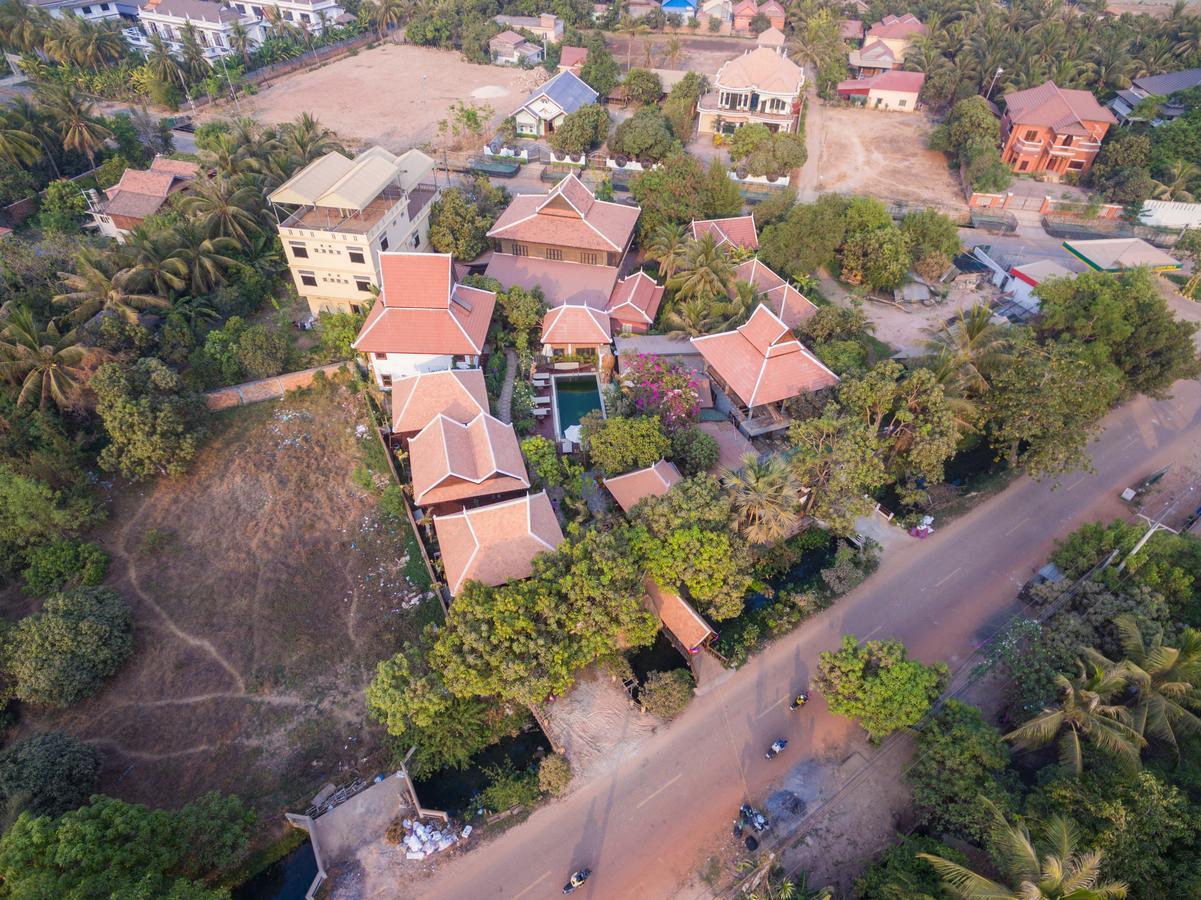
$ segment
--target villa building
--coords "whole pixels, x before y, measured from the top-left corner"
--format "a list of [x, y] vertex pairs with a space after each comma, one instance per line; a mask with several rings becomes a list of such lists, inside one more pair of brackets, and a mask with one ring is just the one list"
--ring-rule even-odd
[[530, 483], [514, 427], [482, 411], [468, 423], [459, 423], [445, 415], [438, 415], [408, 442], [414, 504], [421, 507], [434, 507], [439, 511], [458, 511], [468, 501], [501, 497], [530, 489]]
[[507, 30], [495, 36], [489, 40], [490, 57], [494, 64], [519, 66], [531, 66], [541, 62], [543, 58], [543, 51], [542, 47], [527, 40], [521, 35], [511, 30]]
[[538, 39], [552, 43], [561, 43], [564, 36], [564, 23], [562, 19], [552, 13], [543, 13], [537, 17], [525, 16], [497, 15], [493, 20], [503, 28], [513, 30], [521, 29], [533, 33]]
[[596, 103], [599, 95], [570, 69], [560, 72], [534, 90], [513, 114], [518, 135], [539, 138], [546, 137], [561, 125], [566, 116], [586, 105]]
[[1129, 89], [1119, 90], [1113, 100], [1108, 104], [1121, 124], [1142, 119], [1132, 115], [1136, 107], [1144, 100], [1151, 97], [1157, 98], [1161, 101], [1151, 122], [1155, 125], [1169, 122], [1184, 114], [1186, 107], [1182, 101], [1170, 99], [1175, 94], [1201, 85], [1201, 67], [1192, 69], [1136, 78], [1132, 81]]
[[757, 258], [752, 258], [735, 267], [733, 273], [735, 283], [744, 282], [751, 284], [765, 306], [790, 329], [795, 329], [817, 313], [817, 307], [798, 290]]
[[733, 416], [740, 430], [749, 437], [786, 429], [791, 420], [782, 407], [786, 402], [805, 393], [815, 392], [839, 384], [839, 378], [795, 338], [786, 324], [765, 305], [758, 305], [747, 322], [732, 331], [692, 338], [692, 343], [702, 355], [715, 389], [715, 408]]
[[527, 578], [532, 574], [533, 558], [541, 553], [554, 551], [565, 539], [547, 494], [543, 491], [511, 500], [464, 510], [455, 514], [435, 516], [434, 525], [448, 589], [452, 596], [458, 595], [468, 581], [476, 581], [492, 587]]
[[705, 235], [711, 235], [718, 247], [727, 247], [755, 251], [759, 249], [757, 230], [753, 215], [747, 215], [709, 220], [693, 220], [690, 225], [690, 232], [693, 240], [698, 240]]
[[661, 460], [651, 466], [621, 475], [603, 479], [604, 484], [623, 511], [628, 512], [641, 501], [649, 497], [662, 496], [675, 484], [681, 480], [681, 474], [675, 465], [669, 461]]
[[440, 415], [460, 424], [466, 424], [490, 409], [482, 369], [454, 369], [423, 373], [397, 380], [393, 385], [391, 400], [392, 418], [392, 440], [394, 444], [405, 444]]
[[804, 80], [803, 70], [785, 56], [770, 47], [760, 47], [724, 63], [717, 74], [713, 91], [700, 98], [697, 107], [699, 118], [698, 128], [701, 133], [731, 134], [742, 125], [753, 123], [765, 124], [772, 131], [794, 132], [797, 126]]
[[125, 169], [119, 182], [101, 193], [94, 191], [85, 192], [93, 219], [100, 233], [121, 242], [130, 231], [142, 224], [145, 219], [159, 211], [171, 196], [184, 190], [194, 182], [199, 172], [199, 165], [193, 162], [156, 156], [148, 170]]
[[749, 34], [753, 32], [753, 22], [757, 16], [762, 15], [767, 19], [770, 28], [774, 28], [782, 32], [786, 22], [786, 12], [783, 6], [776, 0], [767, 0], [761, 3], [757, 3], [753, 0], [742, 0], [733, 7], [733, 29], [735, 33]]
[[439, 192], [431, 179], [435, 161], [415, 148], [398, 157], [380, 147], [372, 147], [353, 159], [333, 151], [309, 164], [272, 193], [269, 198], [275, 207], [281, 239], [298, 294], [306, 300], [312, 313], [349, 311], [356, 313], [371, 307], [376, 289], [381, 286], [381, 254], [386, 251], [423, 251], [429, 248], [429, 213]]
[[[139, 7], [137, 15], [142, 30], [148, 35], [159, 35], [171, 50], [178, 53], [181, 49], [181, 41], [185, 28], [190, 24], [195, 30], [197, 39], [207, 59], [211, 61], [234, 52], [231, 32], [236, 22], [245, 29], [251, 47], [260, 45], [266, 36], [261, 15], [248, 11], [242, 11], [215, 0], [148, 0]], [[149, 42], [141, 39], [141, 35], [132, 29], [126, 33], [135, 49], [144, 50], [149, 49]]]
[[866, 108], [908, 112], [917, 111], [919, 97], [926, 76], [922, 73], [898, 70], [889, 70], [879, 74], [840, 82], [836, 89], [840, 96], [862, 103]]
[[92, 21], [120, 18], [124, 16], [132, 18], [137, 15], [137, 3], [132, 0], [124, 0], [120, 3], [110, 0], [99, 2], [95, 0], [35, 0], [30, 4], [50, 14], [54, 18], [62, 18], [66, 16], [75, 16]]
[[864, 36], [862, 46], [851, 49], [848, 55], [849, 66], [858, 77], [867, 77], [903, 67], [906, 52], [913, 41], [926, 33], [926, 27], [916, 16], [907, 13], [901, 16], [888, 15], [868, 29]]
[[496, 300], [496, 293], [459, 284], [454, 279], [450, 254], [386, 252], [380, 254], [379, 261], [382, 274], [380, 292], [353, 345], [354, 349], [368, 357], [377, 386], [390, 390], [394, 381], [421, 373], [457, 368], [478, 368]]
[[1044, 172], [1059, 176], [1071, 172], [1079, 174], [1088, 171], [1096, 157], [1106, 132], [1117, 121], [1110, 110], [1100, 105], [1092, 93], [1085, 90], [1061, 89], [1051, 80], [1037, 87], [1005, 94], [1005, 112], [1001, 121], [1002, 159], [1018, 173]]
[[618, 281], [609, 297], [608, 310], [611, 331], [616, 334], [645, 334], [653, 325], [662, 301], [666, 288], [660, 285], [643, 270]]

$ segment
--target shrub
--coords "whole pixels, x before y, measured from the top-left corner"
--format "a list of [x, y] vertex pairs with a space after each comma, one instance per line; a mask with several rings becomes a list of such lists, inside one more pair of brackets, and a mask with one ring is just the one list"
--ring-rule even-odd
[[320, 347], [324, 357], [332, 361], [353, 359], [355, 355], [352, 345], [364, 320], [364, 316], [348, 312], [329, 313], [324, 311], [319, 318]]
[[515, 770], [509, 762], [504, 765], [485, 768], [491, 782], [481, 793], [481, 799], [486, 809], [494, 813], [520, 806], [530, 806], [537, 800], [539, 793], [539, 773], [532, 768], [520, 772]]
[[616, 417], [605, 419], [595, 415], [585, 417], [582, 430], [583, 445], [593, 463], [608, 475], [617, 475], [634, 469], [648, 467], [668, 454], [670, 443], [658, 419], [651, 417], [622, 418]]
[[671, 436], [671, 458], [685, 476], [691, 476], [707, 470], [717, 464], [720, 454], [718, 444], [712, 436], [696, 427], [692, 427], [677, 429]]
[[556, 796], [560, 796], [565, 793], [570, 784], [572, 776], [571, 766], [566, 756], [560, 753], [555, 753], [544, 758], [539, 765], [538, 776], [538, 785], [543, 792]]
[[29, 564], [23, 574], [27, 590], [32, 594], [43, 595], [67, 586], [96, 586], [102, 582], [107, 572], [110, 557], [103, 549], [91, 543], [69, 539], [61, 539], [39, 547], [30, 553], [28, 559]]
[[7, 640], [5, 666], [12, 683], [12, 694], [18, 699], [34, 705], [65, 707], [93, 693], [124, 664], [133, 651], [132, 618], [129, 607], [119, 595], [107, 588], [91, 587], [57, 594], [49, 598], [40, 612], [22, 619], [12, 630]]
[[699, 383], [692, 372], [676, 362], [653, 355], [640, 354], [630, 360], [622, 374], [622, 386], [637, 412], [657, 416], [668, 429], [696, 420], [700, 407]]
[[60, 732], [40, 732], [8, 747], [0, 755], [0, 801], [5, 805], [4, 814], [13, 817], [27, 810], [35, 816], [59, 816], [84, 804], [95, 789], [101, 766], [101, 754], [94, 746]]
[[287, 337], [276, 330], [260, 324], [247, 327], [240, 335], [237, 342], [237, 358], [246, 375], [255, 380], [274, 376], [283, 371], [286, 367], [291, 348]]
[[48, 231], [66, 233], [75, 231], [87, 210], [87, 202], [79, 186], [66, 179], [58, 179], [50, 183], [46, 188], [41, 202], [38, 220], [41, 227]]
[[650, 673], [639, 694], [640, 703], [646, 711], [666, 721], [672, 720], [681, 713], [693, 697], [693, 678], [687, 669], [675, 669], [670, 671], [658, 671]]

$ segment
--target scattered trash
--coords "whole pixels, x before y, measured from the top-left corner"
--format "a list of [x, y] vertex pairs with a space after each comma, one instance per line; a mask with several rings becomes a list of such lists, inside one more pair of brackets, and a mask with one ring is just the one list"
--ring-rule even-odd
[[[401, 825], [404, 831], [404, 837], [400, 842], [405, 850], [406, 859], [421, 860], [432, 854], [449, 848], [460, 838], [449, 824], [439, 827], [433, 824], [426, 824], [418, 820], [406, 819], [402, 820]], [[461, 837], [469, 836], [471, 830], [470, 826], [466, 826]]]

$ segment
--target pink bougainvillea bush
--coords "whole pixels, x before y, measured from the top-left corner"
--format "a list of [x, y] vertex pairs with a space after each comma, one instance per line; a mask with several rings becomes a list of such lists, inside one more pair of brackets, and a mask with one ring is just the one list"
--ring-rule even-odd
[[699, 383], [692, 372], [678, 363], [651, 354], [638, 354], [622, 374], [623, 388], [636, 410], [645, 414], [659, 416], [665, 427], [674, 428], [689, 424], [698, 418], [700, 406]]

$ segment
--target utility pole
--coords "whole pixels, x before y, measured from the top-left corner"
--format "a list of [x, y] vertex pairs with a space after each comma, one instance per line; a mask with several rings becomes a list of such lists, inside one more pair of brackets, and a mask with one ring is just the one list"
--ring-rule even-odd
[[1002, 67], [998, 67], [993, 76], [988, 89], [983, 97], [987, 100], [989, 97], [998, 77], [1005, 71]]
[[1124, 570], [1127, 564], [1134, 555], [1139, 552], [1156, 532], [1162, 530], [1168, 531], [1175, 535], [1179, 534], [1178, 530], [1171, 528], [1163, 523], [1163, 519], [1187, 496], [1191, 494], [1196, 488], [1198, 482], [1194, 482], [1179, 494], [1160, 514], [1157, 519], [1153, 520], [1144, 514], [1138, 514], [1138, 518], [1145, 520], [1148, 524], [1148, 528], [1135, 545], [1122, 561], [1117, 570], [1120, 574]]

